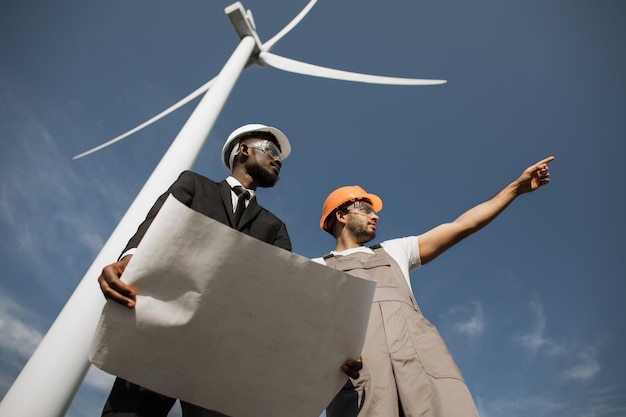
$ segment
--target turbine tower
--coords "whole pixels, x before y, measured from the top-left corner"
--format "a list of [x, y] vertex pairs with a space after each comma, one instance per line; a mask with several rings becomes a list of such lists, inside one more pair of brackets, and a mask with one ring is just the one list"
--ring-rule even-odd
[[388, 77], [349, 72], [300, 62], [271, 53], [273, 46], [302, 20], [318, 0], [311, 0], [293, 20], [271, 39], [264, 43], [259, 40], [251, 12], [244, 9], [241, 3], [236, 2], [225, 9], [240, 39], [240, 43], [217, 76], [174, 105], [133, 129], [97, 147], [74, 157], [80, 158], [112, 144], [151, 124], [203, 94], [203, 97], [87, 271], [55, 321], [0, 403], [0, 416], [63, 417], [89, 367], [87, 358], [89, 347], [105, 301], [95, 281], [103, 267], [115, 260], [132, 232], [143, 219], [152, 204], [168, 185], [174, 181], [181, 171], [191, 168], [210, 132], [241, 72], [252, 65], [266, 65], [282, 70], [312, 76], [358, 82], [395, 85], [437, 85], [447, 81]]

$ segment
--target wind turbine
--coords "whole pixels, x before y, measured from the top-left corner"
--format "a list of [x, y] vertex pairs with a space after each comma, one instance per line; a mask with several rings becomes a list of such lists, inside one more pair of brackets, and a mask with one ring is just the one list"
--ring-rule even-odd
[[[237, 2], [224, 9], [241, 40], [250, 35], [255, 42], [245, 69], [254, 64], [263, 67], [267, 65], [288, 72], [317, 77], [356, 82], [391, 85], [410, 85], [419, 86], [445, 84], [446, 80], [405, 78], [382, 76], [351, 72], [319, 66], [283, 57], [270, 52], [277, 42], [296, 26], [313, 7], [318, 0], [311, 0], [305, 7], [292, 21], [273, 37], [264, 43], [259, 40], [253, 18], [250, 10], [245, 11], [241, 3]], [[73, 157], [73, 159], [78, 159], [102, 149], [125, 138], [150, 125], [197, 98], [209, 90], [219, 77], [215, 77], [170, 107], [134, 128], [104, 143]]]
[[430, 80], [388, 77], [355, 73], [313, 65], [283, 57], [270, 52], [277, 42], [296, 26], [318, 1], [311, 0], [293, 20], [272, 38], [263, 44], [259, 39], [251, 12], [245, 10], [239, 1], [224, 8], [240, 39], [240, 43], [217, 76], [180, 101], [151, 119], [131, 130], [97, 147], [74, 157], [76, 159], [94, 152], [122, 139], [158, 120], [203, 94], [205, 94], [99, 253], [59, 315], [5, 396], [0, 404], [0, 416], [19, 416], [60, 417], [64, 415], [89, 366], [87, 356], [93, 333], [96, 327], [104, 301], [95, 281], [102, 268], [116, 258], [132, 232], [142, 220], [151, 205], [166, 186], [173, 182], [181, 171], [191, 168], [237, 80], [242, 71], [255, 64], [261, 66], [267, 65], [286, 71], [312, 76], [358, 82], [395, 85], [433, 85], [445, 83], [445, 80]]

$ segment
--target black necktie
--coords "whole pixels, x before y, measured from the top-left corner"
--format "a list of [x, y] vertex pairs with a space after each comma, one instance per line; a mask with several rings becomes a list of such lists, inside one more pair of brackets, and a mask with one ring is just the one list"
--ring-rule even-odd
[[238, 199], [236, 209], [234, 215], [235, 222], [235, 226], [238, 227], [241, 218], [244, 211], [246, 207], [245, 203], [250, 197], [250, 193], [246, 189], [240, 186], [233, 187], [234, 192], [238, 195]]

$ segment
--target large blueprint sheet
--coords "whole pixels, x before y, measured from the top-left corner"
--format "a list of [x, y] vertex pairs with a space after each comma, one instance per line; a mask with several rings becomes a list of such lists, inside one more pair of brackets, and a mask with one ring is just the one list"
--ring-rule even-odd
[[361, 279], [312, 262], [305, 258], [247, 236], [190, 209], [170, 196], [149, 229], [123, 275], [123, 279], [135, 286], [138, 292], [136, 309], [132, 310], [110, 301], [105, 305], [90, 353], [92, 363], [103, 370], [158, 392], [236, 417], [317, 417], [348, 378], [339, 368], [347, 358], [359, 358], [364, 340], [376, 282]]

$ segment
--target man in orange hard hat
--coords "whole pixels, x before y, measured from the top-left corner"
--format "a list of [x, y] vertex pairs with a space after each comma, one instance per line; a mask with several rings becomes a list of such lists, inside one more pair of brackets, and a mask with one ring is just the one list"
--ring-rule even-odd
[[548, 164], [555, 158], [549, 157], [527, 168], [519, 177], [488, 200], [470, 209], [452, 222], [440, 225], [420, 235], [390, 240], [368, 247], [363, 245], [374, 239], [382, 201], [378, 196], [368, 193], [359, 186], [340, 187], [328, 196], [323, 207], [320, 227], [336, 238], [336, 248], [331, 253], [315, 261], [360, 277], [378, 281], [362, 355], [363, 368], [358, 378], [350, 378], [326, 410], [327, 417], [465, 417], [478, 416], [474, 402], [461, 374], [438, 331], [422, 314], [414, 298], [410, 285], [409, 272], [414, 269], [431, 261], [460, 241], [487, 225], [521, 194], [531, 192], [549, 183]]

